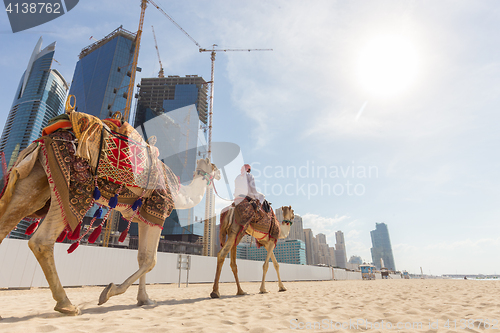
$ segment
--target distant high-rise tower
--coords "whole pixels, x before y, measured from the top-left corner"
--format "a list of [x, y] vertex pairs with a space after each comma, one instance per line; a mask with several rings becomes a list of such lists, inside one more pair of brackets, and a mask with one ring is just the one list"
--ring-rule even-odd
[[130, 81], [132, 60], [135, 48], [135, 39], [136, 35], [120, 27], [104, 38], [83, 49], [80, 54], [75, 69], [70, 91], [70, 95], [75, 95], [76, 99], [77, 111], [87, 113], [103, 119], [110, 117], [116, 111], [123, 111], [126, 106], [128, 86]]
[[338, 231], [335, 233], [336, 239], [335, 258], [336, 266], [342, 268], [346, 268], [347, 264], [347, 259], [344, 235], [342, 231]]
[[316, 235], [317, 238], [319, 243], [322, 244], [327, 244], [326, 239], [326, 235], [322, 233], [320, 233]]
[[313, 265], [315, 264], [314, 259], [314, 251], [313, 246], [314, 236], [312, 230], [308, 228], [304, 229], [303, 228], [305, 242], [306, 246], [306, 261], [307, 265]]
[[[196, 161], [207, 156], [206, 135], [204, 130], [207, 120], [207, 85], [204, 79], [196, 75], [187, 75], [186, 77], [172, 76], [161, 78], [145, 78], [141, 80], [137, 110], [135, 116], [134, 125], [145, 138], [152, 135], [159, 135], [151, 129], [165, 131], [166, 137], [158, 144], [163, 160], [180, 179], [181, 183], [188, 183], [192, 180], [196, 165]], [[162, 234], [165, 239], [176, 241], [201, 242], [204, 233], [205, 207], [206, 195], [204, 200], [194, 208], [185, 210], [174, 210], [170, 216], [165, 222]], [[213, 255], [215, 251], [214, 244], [211, 244], [209, 255]], [[211, 235], [215, 234], [215, 224], [213, 224], [213, 231]], [[214, 212], [210, 212], [208, 216], [214, 216]], [[212, 237], [210, 243], [216, 238]], [[132, 235], [134, 230], [130, 229]]]
[[[302, 217], [296, 214], [294, 214], [294, 218], [292, 222], [293, 222], [288, 235], [285, 239], [278, 240], [282, 242], [286, 240], [294, 240], [298, 239], [305, 243], [305, 238], [303, 226], [303, 222]], [[278, 221], [280, 221], [280, 222], [284, 220], [283, 211], [281, 207], [275, 210], [275, 214]]]
[[373, 264], [379, 269], [381, 269], [380, 264], [382, 258], [386, 267], [390, 270], [395, 271], [395, 266], [392, 249], [387, 226], [385, 223], [376, 223], [376, 229], [370, 232], [372, 241], [372, 246], [371, 251]]
[[[40, 38], [35, 47], [30, 59], [26, 70], [22, 76], [0, 140], [0, 151], [4, 152], [8, 168], [13, 165], [20, 151], [27, 147], [34, 140], [41, 136], [42, 129], [48, 124], [48, 120], [62, 113], [64, 109], [64, 105], [68, 86], [62, 75], [56, 70], [51, 68], [55, 50], [55, 42], [42, 49], [42, 38]], [[11, 232], [11, 237], [24, 238], [25, 227], [21, 222], [16, 231]]]

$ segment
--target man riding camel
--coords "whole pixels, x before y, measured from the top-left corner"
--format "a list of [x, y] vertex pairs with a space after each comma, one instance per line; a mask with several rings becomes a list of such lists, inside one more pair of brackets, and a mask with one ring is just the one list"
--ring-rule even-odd
[[244, 164], [241, 169], [241, 174], [236, 177], [235, 181], [234, 198], [236, 205], [240, 202], [247, 196], [253, 199], [259, 200], [260, 204], [264, 204], [265, 197], [262, 193], [258, 192], [255, 185], [255, 181], [254, 177], [251, 173], [251, 166], [248, 164]]

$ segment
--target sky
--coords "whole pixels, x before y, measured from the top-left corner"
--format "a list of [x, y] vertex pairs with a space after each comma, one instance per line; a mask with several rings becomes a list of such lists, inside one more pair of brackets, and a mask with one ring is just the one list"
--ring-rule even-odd
[[[299, 1], [295, 0], [209, 1], [194, 0], [178, 1], [154, 0], [203, 47], [269, 49], [274, 51], [230, 52], [216, 54], [213, 141], [237, 143], [245, 163], [250, 163], [258, 186], [275, 208], [289, 204], [315, 234], [324, 233], [330, 246], [334, 246], [336, 230], [344, 231], [348, 258], [355, 254], [370, 262], [371, 232], [380, 221], [388, 225], [396, 269], [428, 274], [500, 274], [500, 234], [499, 175], [500, 35], [500, 4], [492, 1]], [[0, 14], [0, 92], [0, 123], [3, 129], [17, 87], [37, 40], [43, 35], [44, 46], [57, 41], [54, 67], [70, 82], [80, 50], [93, 42], [90, 38], [100, 39], [121, 25], [130, 32], [138, 29], [140, 10], [140, 0], [84, 0], [68, 13], [48, 23], [13, 34], [6, 14]], [[210, 54], [198, 52], [198, 47], [151, 4], [146, 11], [138, 65], [143, 69], [136, 78], [157, 76], [159, 66], [151, 30], [154, 26], [165, 75], [199, 75], [210, 81]], [[219, 199], [217, 209], [227, 204]]]

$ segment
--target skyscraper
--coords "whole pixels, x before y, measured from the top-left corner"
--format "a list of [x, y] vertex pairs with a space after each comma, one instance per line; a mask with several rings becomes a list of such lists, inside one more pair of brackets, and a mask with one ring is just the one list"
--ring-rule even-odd
[[382, 269], [380, 259], [383, 259], [386, 268], [390, 270], [395, 271], [395, 266], [392, 249], [387, 226], [385, 223], [376, 223], [376, 229], [370, 232], [372, 241], [372, 246], [371, 251], [373, 263], [378, 269]]
[[335, 233], [336, 239], [335, 258], [336, 266], [342, 268], [346, 268], [347, 264], [347, 259], [344, 235], [342, 231], [338, 231]]
[[316, 235], [317, 238], [319, 243], [322, 244], [327, 244], [326, 239], [326, 235], [322, 233], [320, 233]]
[[[135, 34], [124, 29], [120, 26], [105, 37], [82, 49], [79, 55], [79, 60], [76, 65], [69, 94], [76, 96], [76, 105], [77, 111], [87, 113], [102, 119], [109, 118], [115, 111], [124, 111], [127, 100], [128, 86], [130, 82], [132, 62], [135, 49]], [[110, 216], [103, 236], [110, 244], [118, 243], [118, 236], [114, 233], [118, 230], [121, 214], [114, 212]], [[92, 217], [98, 206], [94, 205], [87, 213], [87, 217]]]
[[[287, 240], [301, 239], [305, 244], [305, 239], [303, 225], [302, 217], [296, 214], [294, 214], [294, 218], [292, 222], [293, 222], [288, 235], [285, 239], [284, 239], [277, 240], [281, 242]], [[275, 214], [278, 221], [280, 222], [284, 220], [284, 217], [282, 207], [275, 209]]]
[[[188, 183], [192, 180], [198, 158], [206, 157], [207, 153], [205, 127], [207, 120], [207, 91], [206, 82], [203, 78], [196, 75], [188, 75], [184, 77], [176, 76], [170, 76], [162, 78], [145, 78], [141, 79], [138, 104], [133, 126], [146, 138], [151, 135], [157, 135], [158, 131], [165, 132], [164, 137], [158, 147], [160, 151], [160, 157], [180, 179], [181, 183]], [[186, 210], [174, 210], [165, 223], [162, 233], [164, 239], [180, 241], [200, 242], [204, 232], [205, 206], [206, 196], [203, 201], [194, 208]]]
[[[290, 232], [286, 239], [288, 240], [299, 239], [303, 241], [305, 244], [305, 239], [303, 226], [303, 222], [302, 217], [296, 214], [295, 215], [292, 226], [290, 230]], [[278, 208], [275, 213], [278, 214]], [[282, 219], [277, 219], [280, 221], [284, 218], [280, 218]]]
[[303, 228], [304, 233], [304, 237], [306, 246], [306, 261], [307, 265], [313, 265], [315, 264], [314, 260], [314, 256], [313, 243], [314, 238], [312, 230], [308, 228], [304, 229]]
[[[43, 39], [40, 37], [29, 60], [27, 68], [22, 76], [0, 140], [0, 151], [4, 152], [8, 168], [13, 165], [20, 151], [27, 147], [34, 140], [41, 136], [42, 129], [48, 124], [48, 120], [63, 112], [66, 94], [68, 90], [68, 86], [62, 75], [56, 70], [51, 68], [54, 56], [56, 42], [41, 50]], [[23, 237], [26, 226], [21, 221], [17, 231], [12, 232], [11, 237]]]
[[135, 39], [136, 35], [124, 29], [121, 26], [105, 37], [83, 49], [79, 56], [79, 60], [76, 65], [70, 90], [70, 94], [75, 95], [76, 99], [77, 111], [87, 113], [98, 117], [101, 119], [109, 118], [115, 111], [123, 111], [126, 105], [128, 86], [130, 81], [132, 60], [135, 48]]

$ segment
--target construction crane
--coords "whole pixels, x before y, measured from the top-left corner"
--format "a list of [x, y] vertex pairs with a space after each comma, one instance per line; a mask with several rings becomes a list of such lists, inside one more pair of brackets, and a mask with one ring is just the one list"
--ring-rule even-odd
[[180, 30], [194, 43], [200, 48], [201, 48], [201, 45], [189, 35], [179, 24], [175, 22], [172, 17], [171, 17], [158, 5], [152, 0], [147, 0], [148, 2], [156, 8], [165, 16]]
[[211, 49], [199, 48], [199, 52], [211, 52], [211, 75], [210, 88], [211, 86], [209, 101], [209, 111], [208, 142], [208, 158], [211, 159], [211, 152], [212, 130], [213, 103], [214, 95], [214, 87], [215, 79], [214, 74], [215, 64], [216, 52], [221, 52], [244, 51], [248, 52], [253, 51], [273, 51], [273, 49], [214, 49], [218, 44], [213, 44]]
[[[208, 158], [211, 159], [212, 134], [213, 120], [213, 107], [214, 97], [215, 75], [215, 66], [216, 52], [248, 51], [272, 51], [272, 49], [214, 49], [218, 45], [213, 44], [211, 49], [199, 48], [199, 52], [211, 52], [211, 70], [210, 93], [209, 101], [208, 130]], [[205, 208], [204, 243], [203, 251], [202, 255], [208, 256], [213, 255], [210, 236], [215, 237], [215, 217], [211, 217], [214, 205], [213, 201], [214, 197], [212, 187], [207, 190], [207, 196]]]
[[[130, 72], [131, 72], [130, 82], [129, 82], [127, 94], [127, 99], [123, 117], [125, 121], [129, 121], [130, 114], [132, 102], [135, 79], [137, 68], [138, 59], [143, 26], [144, 21], [145, 11], [147, 7], [148, 2], [156, 8], [163, 14], [179, 29], [199, 47], [201, 47], [183, 28], [179, 25], [158, 5], [152, 0], [141, 0], [141, 11], [138, 30], [136, 35], [135, 44], [135, 48]], [[156, 37], [155, 40], [156, 43]]]
[[[200, 44], [190, 35], [169, 15], [157, 4], [152, 0], [141, 0], [141, 12], [139, 26], [136, 37], [136, 43], [131, 71], [131, 79], [128, 87], [127, 102], [124, 114], [125, 121], [128, 121], [133, 93], [138, 56], [145, 11], [148, 2], [161, 12], [165, 16], [181, 31], [199, 48], [199, 52], [211, 52], [211, 73], [210, 90], [209, 111], [208, 122], [209, 120], [208, 131], [208, 158], [211, 158], [211, 149], [213, 105], [214, 93], [214, 73], [216, 52], [251, 51], [272, 51], [272, 49], [215, 49], [216, 44], [213, 45], [211, 49], [202, 48]], [[153, 26], [152, 28], [157, 52], [160, 64], [160, 70], [159, 77], [163, 77], [163, 68], [161, 62]]]
[[[127, 97], [126, 104], [123, 115], [123, 120], [129, 122], [130, 113], [132, 102], [135, 79], [137, 68], [138, 59], [143, 26], [144, 20], [145, 12], [147, 5], [148, 0], [141, 0], [141, 11], [138, 30], [136, 36], [135, 42], [135, 46], [131, 68], [130, 72], [131, 74], [127, 92]], [[116, 229], [115, 226], [119, 224], [120, 213], [116, 211], [112, 211], [108, 219], [108, 222], [105, 224], [103, 237], [102, 244], [103, 247], [108, 247], [111, 234], [112, 230]]]
[[[212, 157], [211, 156], [211, 149], [212, 127], [213, 104], [214, 92], [214, 71], [216, 52], [221, 52], [244, 51], [272, 51], [272, 49], [215, 49], [216, 44], [212, 45], [212, 49], [208, 49], [202, 48], [200, 44], [190, 35], [169, 15], [158, 5], [152, 0], [142, 0], [148, 2], [156, 8], [165, 16], [181, 31], [199, 48], [199, 52], [211, 52], [211, 74], [210, 89], [209, 112], [209, 117], [208, 134], [209, 138], [208, 143], [208, 158]], [[156, 42], [156, 36], [155, 38], [155, 44]], [[161, 66], [161, 60], [160, 62], [160, 68]], [[159, 58], [159, 52], [158, 55]]]
[[[135, 78], [136, 71], [143, 25], [145, 12], [148, 2], [160, 11], [165, 16], [180, 30], [197, 46], [200, 52], [211, 52], [211, 70], [210, 93], [208, 123], [208, 158], [211, 159], [211, 149], [213, 118], [214, 85], [215, 79], [214, 75], [216, 52], [249, 51], [272, 51], [272, 49], [215, 49], [216, 44], [212, 45], [212, 49], [205, 49], [193, 38], [158, 5], [152, 0], [141, 0], [141, 12], [138, 31], [136, 37], [134, 55], [131, 70], [131, 76], [128, 88], [126, 106], [124, 112], [124, 120], [128, 121], [130, 116], [130, 112], [132, 101]], [[204, 248], [204, 255], [212, 254], [208, 250], [208, 243], [205, 241]], [[212, 195], [208, 195], [211, 197], [207, 200], [206, 213], [207, 215], [208, 208], [212, 206], [211, 199]], [[205, 239], [208, 234], [214, 234], [214, 232], [209, 233], [208, 230], [209, 227], [207, 221], [205, 224]], [[163, 74], [162, 71], [161, 60], [160, 65], [161, 69], [158, 77]], [[158, 48], [156, 44], [156, 37], [154, 37], [157, 50], [159, 58]], [[109, 240], [109, 230], [107, 234], [107, 240]]]
[[[214, 73], [215, 66], [216, 52], [248, 51], [272, 51], [272, 49], [214, 49], [217, 45], [213, 44], [211, 49], [205, 49], [178, 24], [156, 4], [151, 0], [147, 0], [161, 12], [179, 29], [199, 48], [199, 52], [211, 52], [211, 72], [210, 91], [209, 103], [208, 126], [208, 148], [207, 157], [211, 160], [212, 133], [213, 121], [214, 84], [215, 82], [215, 71]], [[214, 238], [215, 232], [215, 224], [214, 217], [211, 218], [214, 204], [213, 201], [213, 189], [209, 188], [207, 191], [207, 197], [205, 209], [205, 218], [204, 233], [203, 252], [204, 256], [213, 255], [212, 251], [210, 235]]]
[[164, 78], [164, 72], [161, 60], [159, 51], [155, 34], [154, 27], [152, 26], [151, 25], [152, 29], [153, 35], [158, 58], [160, 66], [160, 70], [158, 74], [159, 79], [160, 78]]
[[[131, 108], [136, 75], [139, 52], [145, 13], [148, 2], [151, 4], [161, 12], [192, 40], [199, 46], [199, 44], [193, 39], [165, 12], [152, 0], [141, 0], [141, 10], [139, 24], [135, 40], [135, 47], [130, 72], [131, 73], [130, 80], [128, 85], [126, 105], [123, 114], [123, 120], [129, 122]], [[104, 248], [108, 246], [111, 233], [114, 224], [118, 223], [119, 219], [119, 214], [115, 211], [113, 211], [108, 219], [113, 223], [106, 223], [106, 227], [104, 229], [103, 244]], [[155, 38], [155, 44], [156, 42], [156, 36]], [[161, 68], [161, 61], [160, 66]]]
[[132, 64], [131, 67], [131, 75], [127, 93], [127, 99], [125, 108], [124, 113], [124, 120], [128, 122], [129, 120], [133, 94], [138, 59], [143, 26], [144, 20], [145, 11], [147, 6], [148, 0], [141, 0], [141, 11], [139, 25], [135, 41], [135, 46]]

